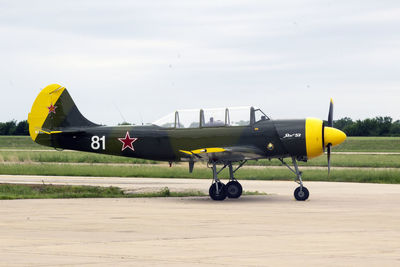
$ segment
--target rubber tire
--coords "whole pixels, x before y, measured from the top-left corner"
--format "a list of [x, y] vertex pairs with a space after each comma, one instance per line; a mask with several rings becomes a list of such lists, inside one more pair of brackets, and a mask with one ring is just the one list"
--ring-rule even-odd
[[238, 198], [242, 195], [242, 191], [243, 191], [242, 187], [240, 183], [236, 181], [231, 181], [227, 183], [226, 186], [227, 197], [230, 198]]
[[300, 191], [301, 189], [301, 187], [297, 187], [294, 192], [294, 196], [297, 201], [304, 201], [308, 199], [309, 197], [309, 192], [307, 188], [305, 187], [302, 188], [302, 192]]
[[212, 184], [209, 189], [209, 195], [211, 198], [212, 199], [216, 201], [221, 201], [225, 199], [227, 195], [226, 191], [226, 187], [224, 183], [218, 182], [219, 193], [218, 195], [216, 191], [216, 187], [215, 183]]

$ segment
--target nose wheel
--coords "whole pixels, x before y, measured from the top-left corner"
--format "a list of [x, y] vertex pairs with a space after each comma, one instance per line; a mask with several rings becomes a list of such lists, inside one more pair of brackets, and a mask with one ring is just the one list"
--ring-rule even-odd
[[295, 157], [293, 155], [292, 160], [294, 166], [294, 170], [285, 162], [284, 162], [282, 158], [279, 159], [289, 170], [293, 172], [296, 176], [295, 182], [299, 184], [300, 186], [296, 188], [294, 192], [294, 196], [297, 201], [304, 201], [308, 199], [309, 197], [309, 192], [307, 188], [303, 186], [302, 178], [301, 173], [302, 175], [301, 171], [299, 171], [298, 165]]
[[309, 192], [307, 188], [303, 186], [303, 187], [300, 186], [296, 188], [294, 192], [294, 196], [297, 201], [303, 201], [307, 200], [309, 196]]

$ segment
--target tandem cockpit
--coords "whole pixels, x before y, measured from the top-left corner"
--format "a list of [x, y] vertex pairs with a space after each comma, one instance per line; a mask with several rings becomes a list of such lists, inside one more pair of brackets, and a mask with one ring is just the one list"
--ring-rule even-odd
[[270, 119], [262, 110], [256, 107], [248, 106], [244, 107], [215, 108], [205, 109], [200, 109], [178, 110], [163, 117], [152, 124], [164, 128], [173, 128], [177, 129], [192, 128], [221, 127], [242, 126], [254, 125], [257, 122]]

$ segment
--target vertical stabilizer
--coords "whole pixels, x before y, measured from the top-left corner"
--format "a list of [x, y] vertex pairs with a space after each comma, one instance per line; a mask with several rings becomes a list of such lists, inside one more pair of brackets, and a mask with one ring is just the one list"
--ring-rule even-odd
[[97, 124], [95, 124], [86, 119], [80, 112], [65, 87], [57, 84], [51, 84], [42, 90], [37, 97], [28, 116], [29, 130], [31, 138], [35, 141], [39, 134], [49, 134], [58, 133], [69, 128], [73, 128], [97, 126]]

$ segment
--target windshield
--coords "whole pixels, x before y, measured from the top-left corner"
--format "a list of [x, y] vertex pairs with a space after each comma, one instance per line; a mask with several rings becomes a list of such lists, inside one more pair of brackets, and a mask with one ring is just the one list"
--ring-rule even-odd
[[231, 126], [246, 126], [260, 121], [269, 120], [269, 118], [260, 108], [248, 107], [215, 108], [211, 109], [202, 109], [180, 110], [163, 117], [152, 124], [165, 128], [176, 128], [180, 129], [185, 128], [220, 127]]
[[263, 121], [265, 120], [269, 120], [269, 117], [265, 115], [265, 113], [260, 109], [258, 108], [254, 110], [255, 118], [255, 122]]

